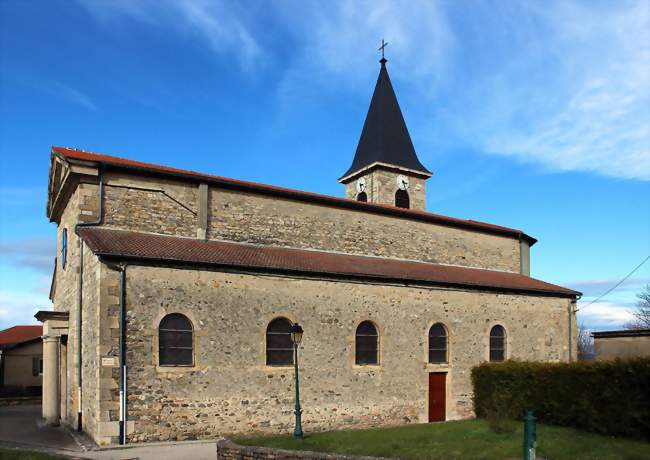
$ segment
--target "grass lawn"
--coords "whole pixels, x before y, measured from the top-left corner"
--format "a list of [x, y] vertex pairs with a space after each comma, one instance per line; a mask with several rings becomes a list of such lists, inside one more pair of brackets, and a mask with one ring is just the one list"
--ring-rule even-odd
[[[474, 459], [489, 460], [520, 459], [522, 455], [522, 427], [519, 423], [515, 432], [506, 434], [496, 434], [489, 430], [487, 423], [482, 420], [468, 420], [433, 424], [422, 424], [388, 428], [343, 431], [308, 434], [303, 441], [287, 436], [266, 436], [237, 438], [233, 440], [241, 444], [291, 449], [307, 450], [411, 459]], [[650, 459], [650, 443], [598, 435], [562, 427], [538, 425], [537, 430], [538, 447], [536, 456], [551, 460], [631, 460]]]
[[0, 448], [0, 460], [54, 460], [59, 459], [62, 457], [53, 456], [48, 454], [26, 450], [20, 449], [14, 449]]

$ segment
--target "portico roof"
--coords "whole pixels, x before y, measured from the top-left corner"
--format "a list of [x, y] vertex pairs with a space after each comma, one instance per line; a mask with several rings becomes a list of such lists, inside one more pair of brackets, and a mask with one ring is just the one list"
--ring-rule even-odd
[[97, 227], [79, 228], [79, 234], [94, 254], [106, 259], [131, 261], [152, 264], [201, 266], [260, 272], [361, 279], [371, 281], [407, 284], [427, 284], [459, 288], [514, 292], [575, 298], [579, 292], [515, 273], [404, 260], [292, 248], [260, 246], [250, 244], [216, 241], [135, 232]]

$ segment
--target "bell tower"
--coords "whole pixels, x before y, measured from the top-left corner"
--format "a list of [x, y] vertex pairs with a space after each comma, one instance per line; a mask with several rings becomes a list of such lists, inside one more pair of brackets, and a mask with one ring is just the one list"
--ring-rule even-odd
[[380, 71], [352, 164], [339, 180], [345, 187], [346, 198], [373, 203], [383, 204], [422, 211], [426, 210], [426, 181], [433, 174], [423, 166], [417, 156], [389, 77], [383, 52], [385, 45], [382, 40], [382, 55]]

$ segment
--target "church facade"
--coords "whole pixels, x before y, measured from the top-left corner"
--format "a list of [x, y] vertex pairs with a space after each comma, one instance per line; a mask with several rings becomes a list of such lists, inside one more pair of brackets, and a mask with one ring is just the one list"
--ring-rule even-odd
[[62, 422], [84, 430], [100, 445], [149, 441], [211, 438], [231, 433], [290, 431], [293, 425], [294, 357], [289, 331], [294, 322], [305, 328], [299, 354], [304, 431], [462, 419], [473, 416], [470, 368], [485, 361], [515, 360], [570, 361], [576, 352], [575, 304], [578, 292], [530, 278], [530, 247], [537, 241], [520, 230], [429, 213], [425, 210], [426, 183], [432, 174], [418, 160], [382, 58], [380, 73], [352, 166], [341, 178], [345, 199], [221, 177], [61, 147], [52, 147], [47, 215], [57, 225], [58, 247], [51, 292], [54, 309], [36, 314], [44, 324], [43, 416], [52, 424]]

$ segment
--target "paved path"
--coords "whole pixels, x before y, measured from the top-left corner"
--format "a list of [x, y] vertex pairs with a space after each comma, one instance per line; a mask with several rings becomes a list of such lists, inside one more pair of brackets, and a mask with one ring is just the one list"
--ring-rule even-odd
[[64, 455], [69, 458], [82, 459], [113, 460], [187, 460], [216, 460], [216, 442], [189, 442], [152, 444], [111, 449], [89, 450], [80, 443], [64, 427], [50, 427], [42, 424], [41, 405], [21, 405], [19, 406], [0, 406], [0, 445], [46, 451], [50, 453]]
[[20, 405], [16, 406], [4, 406], [0, 407], [0, 442], [10, 444], [40, 447], [77, 452], [82, 450], [81, 446], [74, 439], [64, 428], [44, 426], [42, 422], [40, 405]]
[[160, 445], [150, 445], [139, 447], [123, 448], [85, 452], [81, 454], [82, 458], [106, 460], [133, 460], [137, 459], [146, 460], [216, 460], [216, 442], [191, 442], [189, 443], [171, 443]]

